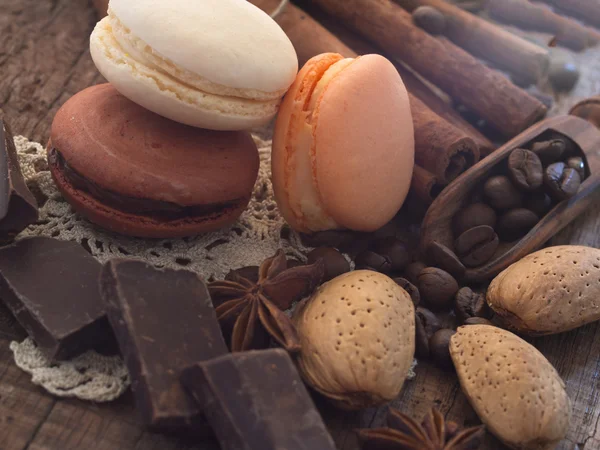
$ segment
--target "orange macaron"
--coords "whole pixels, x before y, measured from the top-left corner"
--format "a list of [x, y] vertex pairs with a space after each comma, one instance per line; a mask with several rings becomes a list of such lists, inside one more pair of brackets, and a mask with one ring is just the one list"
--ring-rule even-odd
[[275, 197], [281, 213], [293, 229], [303, 232], [313, 232], [334, 229], [349, 229], [359, 231], [374, 231], [392, 219], [402, 206], [409, 190], [414, 163], [414, 132], [408, 94], [400, 76], [391, 62], [379, 55], [367, 55], [355, 58], [345, 58], [339, 54], [329, 53], [314, 57], [305, 64], [284, 99], [277, 118], [274, 134], [272, 156], [272, 178]]
[[196, 128], [172, 121], [143, 108], [122, 95], [109, 83], [86, 88], [68, 100], [57, 113], [53, 121], [48, 151], [49, 168], [57, 186], [65, 198], [80, 214], [104, 228], [126, 235], [150, 238], [175, 238], [213, 231], [234, 223], [248, 205], [259, 168], [259, 157], [257, 148], [250, 134], [244, 131], [215, 131]]

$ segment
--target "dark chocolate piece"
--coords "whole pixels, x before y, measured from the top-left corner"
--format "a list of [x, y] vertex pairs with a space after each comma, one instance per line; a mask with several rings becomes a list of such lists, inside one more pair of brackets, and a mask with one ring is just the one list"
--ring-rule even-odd
[[12, 134], [8, 125], [0, 116], [0, 243], [7, 242], [11, 240], [24, 229], [31, 224], [36, 222], [38, 218], [38, 206], [35, 198], [28, 188], [22, 175]]
[[0, 297], [13, 313], [18, 321], [47, 356], [54, 359], [68, 359], [88, 349], [100, 347], [113, 338], [98, 287], [98, 280], [102, 267], [84, 248], [75, 242], [64, 241], [43, 237], [36, 237], [21, 240], [12, 245], [0, 249]]
[[106, 303], [109, 320], [114, 330], [131, 377], [137, 408], [145, 424], [151, 427], [164, 430], [174, 430], [205, 425], [205, 421], [196, 405], [186, 394], [179, 381], [183, 369], [195, 363], [226, 354], [227, 350], [206, 285], [197, 274], [184, 270], [156, 269], [144, 262], [122, 259], [109, 261], [103, 269], [100, 282], [102, 295]]
[[204, 412], [216, 435], [223, 450], [329, 450], [334, 450], [335, 446], [312, 400], [303, 384], [289, 355], [282, 348], [230, 354], [210, 361], [193, 365], [184, 371], [182, 381]]
[[100, 202], [117, 210], [133, 214], [147, 216], [165, 220], [174, 220], [182, 218], [204, 216], [219, 213], [238, 206], [240, 199], [220, 203], [183, 206], [171, 202], [144, 198], [136, 198], [122, 195], [100, 186], [82, 175], [66, 162], [61, 153], [52, 147], [48, 153], [49, 164], [57, 167], [73, 187], [90, 195]]

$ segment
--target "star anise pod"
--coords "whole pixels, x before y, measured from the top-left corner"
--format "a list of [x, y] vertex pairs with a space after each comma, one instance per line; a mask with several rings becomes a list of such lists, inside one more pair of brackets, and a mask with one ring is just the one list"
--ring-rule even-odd
[[485, 430], [483, 426], [472, 427], [461, 430], [455, 422], [445, 420], [443, 416], [436, 408], [432, 408], [420, 426], [416, 421], [394, 409], [390, 409], [387, 419], [388, 428], [362, 429], [357, 431], [363, 450], [476, 450], [482, 445], [485, 434]]
[[295, 328], [284, 311], [291, 307], [293, 303], [309, 295], [321, 282], [324, 272], [322, 259], [311, 265], [304, 265], [288, 268], [288, 264], [283, 250], [279, 250], [274, 256], [264, 261], [258, 270], [258, 281], [249, 276], [248, 271], [230, 272], [225, 280], [209, 283], [209, 289], [224, 336], [230, 338], [229, 346], [232, 352], [243, 351], [268, 347], [271, 337], [289, 352], [300, 351], [300, 342]]

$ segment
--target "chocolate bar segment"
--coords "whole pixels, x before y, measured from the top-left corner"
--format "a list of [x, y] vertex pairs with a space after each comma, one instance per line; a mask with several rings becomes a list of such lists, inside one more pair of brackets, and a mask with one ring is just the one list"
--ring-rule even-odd
[[98, 262], [76, 242], [62, 241], [44, 237], [36, 237], [21, 240], [12, 245], [0, 249], [0, 298], [12, 312], [18, 321], [46, 355], [54, 359], [68, 359], [88, 349], [101, 347], [114, 338], [105, 314], [104, 306], [98, 287], [98, 280], [103, 266]]
[[0, 116], [0, 243], [9, 241], [29, 225], [36, 222], [38, 217], [38, 207], [34, 196], [28, 188], [22, 175], [12, 134], [7, 123]]
[[185, 370], [182, 376], [182, 382], [203, 410], [216, 435], [223, 450], [315, 450], [335, 450], [335, 445], [299, 376], [289, 355], [281, 349], [270, 349], [229, 354], [203, 363], [196, 364]]
[[103, 269], [100, 282], [102, 295], [106, 303], [109, 320], [114, 330], [122, 353], [130, 373], [137, 408], [147, 426], [163, 430], [174, 430], [205, 425], [206, 423], [197, 406], [186, 394], [179, 381], [182, 370], [192, 364], [226, 354], [227, 350], [206, 285], [197, 274], [182, 270], [158, 270], [143, 262], [121, 259], [109, 261]]

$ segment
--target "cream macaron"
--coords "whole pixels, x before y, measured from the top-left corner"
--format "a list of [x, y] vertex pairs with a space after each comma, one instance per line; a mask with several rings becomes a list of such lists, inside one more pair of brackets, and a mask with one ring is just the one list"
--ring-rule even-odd
[[334, 229], [348, 229], [367, 232], [376, 230], [392, 219], [402, 206], [410, 186], [414, 162], [414, 133], [408, 94], [400, 76], [390, 61], [378, 54], [345, 59], [339, 54], [328, 53], [314, 57], [305, 64], [283, 100], [275, 127], [272, 154], [272, 178], [275, 197], [281, 213], [293, 229], [303, 232], [313, 232]]
[[215, 130], [238, 130], [266, 124], [275, 116], [282, 97], [294, 80], [298, 69], [297, 57], [293, 45], [280, 27], [269, 15], [245, 0], [110, 0], [108, 15], [97, 24], [90, 38], [91, 55], [98, 69], [115, 88], [131, 100], [160, 115], [188, 125]]

